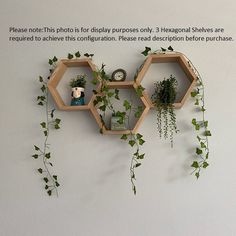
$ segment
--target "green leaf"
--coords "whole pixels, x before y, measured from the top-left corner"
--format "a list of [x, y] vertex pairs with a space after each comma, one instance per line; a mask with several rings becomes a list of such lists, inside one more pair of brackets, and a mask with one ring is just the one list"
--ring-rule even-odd
[[166, 49], [161, 47], [161, 51], [165, 52], [166, 50]]
[[61, 121], [61, 119], [57, 118], [55, 119], [55, 123], [59, 124]]
[[196, 97], [199, 93], [199, 92], [195, 90], [196, 91], [191, 92], [191, 97]]
[[137, 163], [133, 166], [136, 168], [142, 165], [140, 164], [142, 163]]
[[106, 110], [106, 106], [104, 105], [103, 105], [98, 108], [102, 111], [105, 111]]
[[57, 179], [57, 175], [53, 175], [53, 177], [56, 181]]
[[57, 188], [58, 187], [61, 185], [57, 182], [55, 182]]
[[91, 82], [93, 85], [97, 85], [98, 81], [95, 77]]
[[53, 64], [53, 60], [51, 59], [49, 59], [48, 63], [50, 64], [48, 65], [52, 65]]
[[54, 56], [52, 60], [53, 62], [57, 62], [58, 60], [56, 56]]
[[207, 128], [208, 126], [208, 121], [204, 121], [204, 127]]
[[208, 159], [209, 155], [209, 151], [206, 155], [206, 159]]
[[200, 142], [201, 148], [206, 148], [206, 145], [202, 142]]
[[170, 45], [168, 48], [169, 51], [173, 51], [174, 50]]
[[203, 162], [203, 166], [202, 164], [203, 168], [206, 168], [210, 165], [206, 162]]
[[199, 165], [197, 161], [194, 161], [191, 166], [192, 167], [197, 169], [198, 167], [199, 169]]
[[41, 175], [43, 171], [42, 168], [39, 168], [38, 171]]
[[199, 100], [197, 98], [194, 104], [195, 105], [199, 105]]
[[40, 102], [37, 104], [43, 106], [44, 105], [43, 102]]
[[199, 155], [203, 153], [203, 151], [201, 149], [197, 148], [196, 149], [196, 154]]
[[149, 47], [145, 47], [145, 50], [142, 52], [140, 53], [143, 54], [145, 56], [147, 56], [151, 50], [151, 48]]
[[112, 92], [108, 92], [107, 95], [108, 97], [112, 97], [115, 93]]
[[142, 154], [138, 156], [137, 159], [144, 159], [145, 154]]
[[49, 163], [51, 167], [52, 166], [53, 168], [53, 165], [50, 161]]
[[75, 54], [75, 57], [78, 58], [81, 56], [80, 52], [78, 50]]
[[195, 130], [200, 130], [200, 125], [198, 124], [195, 125]]
[[142, 95], [144, 94], [142, 94], [145, 89], [146, 88], [144, 88], [140, 85], [139, 85], [136, 90], [136, 94], [140, 97], [144, 96]]
[[128, 138], [127, 134], [123, 134], [121, 137], [122, 140], [127, 140], [127, 136]]
[[43, 80], [42, 76], [39, 76], [39, 82], [43, 82]]
[[52, 193], [52, 192], [53, 191], [49, 190], [47, 192], [50, 197]]
[[72, 59], [74, 56], [71, 54], [69, 52], [67, 58], [70, 59]]
[[146, 140], [140, 139], [139, 140], [139, 144], [142, 145], [143, 145], [143, 144], [145, 141]]
[[48, 132], [46, 130], [43, 132], [46, 137], [48, 134]]
[[45, 186], [46, 191], [49, 187], [48, 185], [45, 185]]
[[136, 196], [136, 188], [137, 187], [133, 186], [133, 191]]
[[40, 125], [43, 127], [41, 128], [46, 128], [46, 123], [45, 122], [41, 122]]
[[139, 133], [136, 134], [137, 139], [140, 139], [144, 136]]
[[41, 149], [35, 145], [34, 144], [34, 149], [37, 151]]
[[44, 84], [41, 88], [41, 91], [44, 92], [45, 92], [46, 88], [46, 86]]
[[35, 154], [31, 156], [34, 157], [36, 159], [39, 157], [38, 154]]
[[206, 130], [204, 133], [205, 136], [211, 136], [211, 134], [210, 130]]
[[50, 159], [51, 155], [50, 151], [49, 153], [46, 153], [45, 156], [47, 159]]
[[203, 112], [207, 111], [206, 110], [203, 105], [201, 108], [202, 113]]
[[135, 144], [135, 141], [134, 140], [130, 140], [129, 143], [129, 144], [132, 148]]
[[201, 139], [198, 135], [197, 137], [197, 138], [200, 143]]
[[56, 129], [60, 129], [60, 126], [57, 124], [55, 124], [54, 127]]
[[123, 106], [124, 106], [126, 111], [130, 109], [131, 107], [131, 105], [126, 99], [123, 104]]
[[47, 183], [48, 182], [48, 178], [46, 177], [44, 177], [43, 180]]
[[196, 172], [195, 175], [197, 178], [198, 179], [200, 175], [199, 172]]
[[196, 122], [196, 119], [194, 117], [192, 120], [192, 124], [194, 125], [198, 124]]

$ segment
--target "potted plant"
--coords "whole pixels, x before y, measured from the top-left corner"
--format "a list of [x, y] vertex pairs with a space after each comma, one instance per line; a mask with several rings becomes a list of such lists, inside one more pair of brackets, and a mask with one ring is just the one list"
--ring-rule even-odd
[[174, 133], [178, 132], [176, 121], [176, 115], [174, 111], [174, 105], [173, 105], [175, 101], [177, 92], [176, 93], [178, 83], [176, 79], [171, 74], [170, 77], [161, 81], [159, 81], [154, 84], [155, 86], [155, 90], [152, 96], [152, 101], [157, 111], [157, 126], [160, 138], [161, 138], [163, 135], [165, 139], [170, 138], [171, 146], [172, 148], [173, 146], [173, 139]]
[[85, 74], [80, 74], [82, 75], [77, 75], [76, 78], [71, 79], [70, 84], [70, 85], [72, 89], [71, 98], [72, 96], [71, 102], [71, 106], [76, 106], [85, 105], [84, 97], [85, 97], [84, 91], [85, 89], [87, 75]]

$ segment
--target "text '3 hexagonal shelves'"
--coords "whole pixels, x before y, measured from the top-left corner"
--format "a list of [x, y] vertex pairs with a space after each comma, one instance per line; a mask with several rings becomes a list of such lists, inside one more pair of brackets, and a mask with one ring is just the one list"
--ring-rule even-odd
[[[155, 63], [177, 63], [186, 76], [187, 79], [189, 84], [184, 92], [184, 94], [173, 104], [175, 108], [181, 108], [184, 104], [184, 103], [189, 96], [195, 84], [196, 80], [197, 79], [195, 74], [183, 54], [179, 53], [161, 53], [157, 54], [152, 54], [148, 56], [143, 65], [136, 78], [136, 82], [139, 86], [145, 78], [145, 76], [151, 65]], [[149, 94], [145, 91], [144, 93], [148, 103], [149, 103], [152, 108], [154, 107], [153, 103]]]
[[[91, 106], [94, 95], [92, 94], [89, 98], [88, 96], [88, 101], [85, 105], [81, 105], [73, 106], [69, 105], [64, 102], [60, 93], [59, 94], [58, 86], [64, 75], [69, 68], [73, 67], [82, 68], [87, 67], [91, 72], [96, 71], [96, 67], [95, 66], [89, 58], [86, 58], [82, 59], [63, 59], [58, 62], [57, 66], [52, 74], [48, 83], [48, 88], [58, 108], [58, 109], [67, 111], [78, 110], [89, 110]], [[91, 80], [94, 78], [88, 78]], [[99, 82], [99, 78], [97, 78], [98, 80]]]

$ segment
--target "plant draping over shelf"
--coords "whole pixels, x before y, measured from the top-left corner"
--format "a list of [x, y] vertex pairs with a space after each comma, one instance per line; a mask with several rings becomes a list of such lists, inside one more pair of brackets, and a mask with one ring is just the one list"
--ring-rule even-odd
[[[212, 135], [208, 127], [208, 122], [205, 118], [205, 94], [204, 87], [201, 75], [193, 64], [183, 53], [175, 51], [170, 45], [167, 49], [163, 48], [153, 51], [150, 47], [146, 47], [142, 53], [146, 58], [142, 64], [138, 68], [133, 81], [112, 82], [110, 76], [105, 71], [104, 63], [99, 70], [92, 62], [93, 54], [85, 53], [83, 59], [79, 51], [74, 54], [69, 53], [66, 59], [58, 60], [56, 56], [48, 60], [50, 66], [49, 70], [50, 74], [46, 79], [39, 75], [40, 87], [42, 94], [37, 97], [37, 104], [44, 107], [45, 111], [45, 120], [40, 123], [44, 137], [43, 145], [34, 145], [35, 153], [31, 156], [42, 161], [41, 167], [37, 170], [42, 176], [48, 195], [58, 194], [57, 188], [60, 186], [57, 175], [52, 174], [52, 167], [50, 147], [48, 141], [51, 129], [60, 129], [61, 120], [55, 117], [55, 108], [50, 108], [48, 97], [50, 91], [58, 108], [62, 110], [90, 110], [99, 126], [101, 134], [120, 134], [122, 140], [126, 141], [134, 150], [131, 160], [130, 169], [130, 177], [133, 191], [136, 195], [136, 187], [135, 183], [136, 179], [135, 169], [141, 165], [141, 160], [145, 158], [145, 153], [141, 153], [141, 147], [145, 142], [143, 135], [137, 132], [142, 121], [150, 109], [154, 107], [157, 109], [159, 134], [162, 135], [162, 123], [164, 117], [164, 137], [170, 137], [171, 145], [173, 147], [173, 134], [177, 132], [176, 116], [173, 109], [182, 107], [186, 99], [190, 94], [195, 100], [194, 104], [202, 114], [201, 119], [193, 118], [191, 122], [198, 135], [196, 135], [198, 143], [195, 150], [196, 158], [191, 165], [196, 177], [199, 178], [201, 170], [208, 166], [209, 150], [208, 137]], [[88, 104], [77, 106], [68, 106], [64, 103], [59, 94], [56, 87], [66, 71], [67, 67], [78, 67], [81, 66], [89, 66], [93, 73], [93, 78], [90, 82], [97, 87], [93, 91], [93, 95]], [[151, 64], [161, 62], [177, 62], [185, 73], [191, 82], [189, 87], [179, 104], [175, 102], [175, 98], [177, 86], [177, 80], [171, 75], [169, 79], [165, 79], [155, 84], [156, 88], [152, 98], [150, 98], [142, 85], [142, 81], [146, 72]], [[121, 101], [119, 94], [121, 89], [130, 89], [135, 91], [136, 96], [140, 99], [143, 106], [137, 106], [133, 104], [132, 99]], [[111, 130], [106, 123], [106, 111], [110, 111], [116, 118], [116, 122], [126, 128], [125, 130]], [[115, 110], [113, 103], [118, 102], [123, 105], [123, 110]], [[131, 127], [130, 121], [133, 117], [137, 119], [134, 128]]]

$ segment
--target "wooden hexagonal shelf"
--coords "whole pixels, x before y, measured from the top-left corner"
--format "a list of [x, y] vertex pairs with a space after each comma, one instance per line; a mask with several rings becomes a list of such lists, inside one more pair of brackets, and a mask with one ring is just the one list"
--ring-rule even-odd
[[[135, 124], [133, 129], [131, 130], [111, 130], [104, 126], [101, 120], [101, 118], [98, 112], [96, 107], [93, 104], [90, 109], [99, 127], [102, 131], [103, 134], [111, 134], [120, 135], [124, 134], [137, 133], [138, 129], [148, 112], [150, 108], [150, 106], [146, 99], [147, 99], [146, 94], [143, 93], [143, 96], [140, 97], [140, 99], [144, 107], [143, 111], [141, 115]], [[138, 85], [133, 81], [124, 81], [120, 82], [108, 82], [108, 87], [111, 89], [116, 89], [114, 88], [121, 89], [137, 89]]]
[[[67, 111], [76, 110], [86, 110], [90, 109], [94, 95], [93, 95], [88, 103], [88, 104], [83, 105], [79, 106], [67, 106], [64, 102], [57, 89], [57, 87], [60, 81], [68, 68], [73, 67], [87, 67], [91, 69], [92, 71], [96, 71], [96, 67], [95, 66], [89, 58], [86, 58], [82, 59], [63, 59], [58, 62], [57, 66], [54, 71], [49, 80], [48, 84], [48, 88], [58, 108], [58, 109]], [[98, 80], [99, 82], [99, 78], [97, 78]]]
[[[181, 108], [184, 104], [184, 103], [189, 96], [191, 92], [194, 87], [196, 80], [197, 79], [195, 74], [192, 69], [189, 65], [187, 60], [186, 59], [183, 54], [179, 53], [170, 53], [164, 54], [166, 53], [161, 53], [159, 54], [152, 54], [148, 56], [136, 78], [136, 82], [139, 86], [140, 85], [145, 76], [145, 75], [149, 68], [152, 63], [178, 63], [180, 67], [183, 71], [190, 82], [190, 84], [187, 90], [181, 100], [175, 103], [174, 102], [174, 107], [177, 108]], [[145, 91], [144, 93], [146, 98], [151, 107], [153, 108], [154, 106], [151, 99]]]

